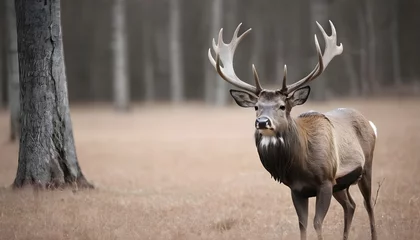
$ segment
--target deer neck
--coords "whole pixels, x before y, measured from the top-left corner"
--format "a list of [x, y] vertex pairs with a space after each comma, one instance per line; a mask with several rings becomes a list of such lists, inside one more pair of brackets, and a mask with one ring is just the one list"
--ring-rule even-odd
[[272, 136], [263, 136], [257, 130], [255, 133], [255, 142], [260, 159], [264, 167], [276, 181], [283, 182], [287, 181], [289, 175], [294, 167], [301, 165], [306, 156], [305, 153], [306, 143], [304, 134], [302, 132], [300, 127], [293, 118], [290, 118], [287, 127], [281, 131], [276, 132], [276, 134]]

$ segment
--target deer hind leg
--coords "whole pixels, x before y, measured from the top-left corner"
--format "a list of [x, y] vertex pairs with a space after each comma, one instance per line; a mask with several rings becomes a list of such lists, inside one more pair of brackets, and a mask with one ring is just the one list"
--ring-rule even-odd
[[376, 229], [375, 220], [372, 202], [371, 196], [371, 192], [372, 184], [371, 185], [372, 174], [371, 167], [366, 167], [365, 171], [361, 179], [358, 183], [359, 188], [364, 198], [364, 205], [367, 211], [369, 217], [371, 232], [371, 239], [373, 240], [377, 240], [377, 234]]
[[318, 239], [319, 240], [323, 240], [322, 231], [322, 225], [325, 217], [328, 211], [331, 201], [332, 196], [333, 184], [330, 182], [326, 182], [320, 187], [317, 193], [316, 200], [316, 207], [314, 221], [314, 227], [317, 233]]
[[355, 210], [356, 206], [353, 200], [350, 195], [349, 190], [349, 188], [333, 193], [334, 198], [338, 201], [343, 208], [344, 212], [344, 225], [343, 240], [347, 240]]

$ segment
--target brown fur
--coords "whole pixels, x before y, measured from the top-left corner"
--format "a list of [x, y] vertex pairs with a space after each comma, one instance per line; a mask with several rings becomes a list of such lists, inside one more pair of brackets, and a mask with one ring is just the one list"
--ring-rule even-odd
[[239, 91], [231, 91], [231, 95], [241, 107], [256, 107], [256, 118], [262, 117], [270, 119], [270, 125], [268, 129], [255, 129], [255, 141], [258, 153], [262, 164], [275, 180], [283, 183], [291, 189], [293, 202], [299, 218], [301, 234], [301, 239], [306, 239], [306, 234], [308, 198], [316, 197], [316, 211], [314, 221], [314, 226], [317, 231], [318, 239], [322, 239], [322, 223], [329, 207], [332, 196], [342, 205], [345, 212], [345, 228], [343, 238], [347, 238], [354, 212], [355, 205], [348, 190], [351, 185], [358, 183], [365, 200], [365, 205], [369, 215], [371, 226], [372, 239], [376, 239], [376, 232], [375, 223], [371, 201], [371, 180], [373, 155], [376, 138], [374, 130], [367, 119], [358, 111], [351, 109], [336, 109], [325, 113], [313, 112], [306, 112], [295, 118], [291, 117], [290, 112], [294, 106], [304, 104], [309, 94], [311, 88], [305, 87], [297, 90], [290, 96], [284, 95], [278, 91], [263, 90], [258, 97]]

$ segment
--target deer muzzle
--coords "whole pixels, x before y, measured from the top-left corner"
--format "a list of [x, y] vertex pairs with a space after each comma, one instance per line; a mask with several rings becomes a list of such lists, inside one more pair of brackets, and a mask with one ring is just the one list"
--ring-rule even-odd
[[271, 129], [273, 128], [272, 123], [272, 122], [269, 118], [265, 116], [261, 116], [256, 119], [255, 124], [256, 129], [264, 130]]

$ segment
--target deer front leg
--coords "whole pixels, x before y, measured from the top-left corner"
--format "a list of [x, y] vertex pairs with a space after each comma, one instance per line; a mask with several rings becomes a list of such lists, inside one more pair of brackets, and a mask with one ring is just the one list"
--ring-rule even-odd
[[323, 240], [322, 231], [322, 225], [325, 217], [327, 213], [331, 202], [332, 194], [332, 183], [328, 181], [328, 182], [323, 183], [318, 190], [316, 198], [316, 207], [314, 221], [314, 227], [317, 233], [318, 239], [319, 240]]
[[296, 212], [298, 216], [299, 223], [300, 235], [301, 240], [305, 240], [307, 239], [306, 234], [308, 215], [308, 198], [302, 197], [292, 191], [292, 199]]

